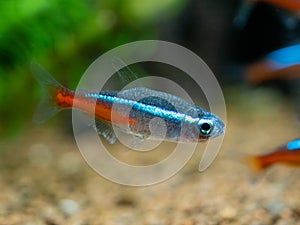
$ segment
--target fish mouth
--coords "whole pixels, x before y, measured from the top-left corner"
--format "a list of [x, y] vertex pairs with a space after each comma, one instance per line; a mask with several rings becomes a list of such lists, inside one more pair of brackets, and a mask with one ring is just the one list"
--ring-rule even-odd
[[211, 135], [211, 138], [215, 138], [225, 134], [225, 131], [226, 127], [223, 121], [215, 115], [213, 115], [214, 127], [214, 129]]
[[205, 142], [210, 138], [208, 137], [201, 137], [201, 135], [198, 139], [198, 142]]

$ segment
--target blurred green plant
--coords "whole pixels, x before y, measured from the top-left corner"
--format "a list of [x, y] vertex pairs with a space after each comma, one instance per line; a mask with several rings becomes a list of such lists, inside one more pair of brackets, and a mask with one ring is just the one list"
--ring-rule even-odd
[[57, 79], [70, 87], [74, 87], [85, 69], [97, 56], [106, 51], [121, 44], [136, 40], [157, 38], [158, 22], [176, 15], [185, 4], [185, 0], [153, 0], [149, 1], [133, 0], [83, 0], [79, 1], [69, 0], [11, 0], [7, 1], [0, 1], [1, 18], [0, 23], [0, 135], [14, 134], [22, 125], [31, 123], [31, 118], [39, 98], [40, 91], [38, 86], [32, 77], [29, 67], [30, 61], [37, 61], [54, 74]]

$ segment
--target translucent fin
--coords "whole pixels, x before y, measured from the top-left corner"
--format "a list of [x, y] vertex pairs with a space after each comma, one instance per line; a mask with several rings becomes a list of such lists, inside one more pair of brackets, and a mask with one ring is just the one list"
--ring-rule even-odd
[[153, 138], [153, 140], [149, 135], [145, 135], [136, 133], [129, 132], [121, 128], [117, 127], [117, 129], [115, 128], [117, 139], [118, 137], [119, 142], [120, 142], [125, 146], [132, 150], [135, 150], [141, 152], [149, 151], [154, 149], [161, 144], [162, 140]]
[[114, 144], [116, 141], [116, 136], [111, 125], [112, 124], [106, 123], [108, 122], [96, 120], [94, 125], [94, 129], [98, 132], [98, 134], [105, 138], [110, 144]]
[[[98, 134], [107, 140], [110, 144], [114, 144], [117, 140], [117, 137], [111, 124], [107, 122], [98, 120], [97, 119], [93, 125], [92, 123], [93, 128], [97, 131]], [[115, 128], [118, 133], [118, 138], [120, 138], [125, 141], [125, 142], [127, 146], [132, 148], [133, 150], [137, 146], [141, 145], [146, 139], [144, 136], [130, 133], [128, 133], [124, 130], [120, 128], [116, 127]]]
[[58, 88], [63, 87], [60, 83], [55, 80], [43, 67], [36, 63], [32, 63], [31, 65], [31, 69], [35, 78], [42, 88], [44, 93], [43, 93], [41, 101], [39, 105], [33, 118], [34, 122], [39, 124], [43, 122], [44, 122], [52, 117], [58, 112], [62, 110], [62, 108], [58, 108], [56, 100], [54, 96], [57, 92]]
[[60, 83], [53, 78], [42, 66], [38, 64], [33, 62], [32, 64], [31, 62], [31, 69], [35, 78], [41, 86], [45, 86], [47, 87], [49, 85], [60, 87], [63, 87]]
[[49, 99], [44, 98], [40, 103], [38, 106], [33, 118], [33, 122], [40, 124], [46, 121], [54, 116], [60, 111], [63, 109], [58, 107], [59, 106], [51, 105], [48, 100]]
[[113, 68], [114, 68], [121, 79], [123, 84], [126, 85], [134, 81], [139, 78], [138, 75], [133, 72], [126, 63], [119, 58], [118, 57], [114, 57], [112, 60], [112, 64]]

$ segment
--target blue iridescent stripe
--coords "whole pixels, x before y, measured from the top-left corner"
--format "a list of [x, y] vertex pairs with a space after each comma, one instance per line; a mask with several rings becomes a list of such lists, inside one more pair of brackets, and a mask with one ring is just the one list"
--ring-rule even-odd
[[288, 150], [292, 150], [299, 149], [300, 147], [300, 139], [297, 140], [293, 141], [292, 141], [287, 144], [287, 148]]
[[85, 97], [90, 98], [94, 98], [109, 102], [110, 103], [115, 103], [117, 104], [130, 106], [135, 108], [136, 110], [145, 112], [150, 114], [154, 116], [160, 117], [165, 119], [174, 120], [178, 122], [182, 122], [183, 120], [189, 123], [193, 123], [199, 120], [198, 118], [194, 118], [185, 114], [172, 111], [163, 109], [159, 107], [150, 105], [147, 105], [143, 103], [114, 96], [104, 95], [102, 94], [89, 93], [85, 94]]
[[300, 63], [300, 44], [295, 45], [291, 46], [290, 46], [274, 51], [271, 53], [267, 55], [267, 58], [275, 62], [276, 62], [278, 69], [294, 65]]

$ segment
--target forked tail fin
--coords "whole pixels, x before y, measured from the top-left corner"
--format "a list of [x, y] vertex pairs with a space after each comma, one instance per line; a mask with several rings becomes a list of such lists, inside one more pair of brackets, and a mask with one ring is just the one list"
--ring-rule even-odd
[[59, 107], [57, 103], [56, 95], [57, 95], [59, 89], [64, 87], [61, 84], [53, 78], [42, 66], [36, 63], [32, 63], [31, 65], [31, 69], [35, 78], [37, 81], [41, 86], [44, 92], [40, 103], [33, 118], [33, 121], [39, 124], [43, 122], [44, 122], [52, 117], [57, 113], [63, 109], [63, 108]]

